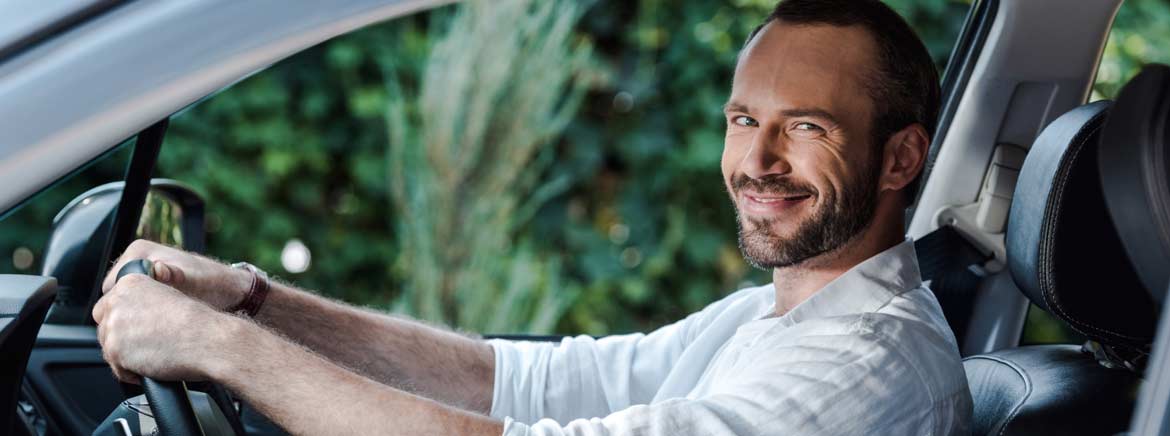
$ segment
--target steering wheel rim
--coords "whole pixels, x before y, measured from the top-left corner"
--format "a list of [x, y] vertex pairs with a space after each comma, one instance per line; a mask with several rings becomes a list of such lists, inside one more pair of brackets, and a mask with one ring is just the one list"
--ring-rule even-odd
[[159, 435], [172, 436], [204, 436], [204, 432], [195, 414], [184, 382], [178, 381], [160, 381], [149, 378], [143, 377], [143, 389], [150, 406], [151, 412], [159, 430]]
[[[159, 434], [167, 436], [204, 436], [203, 430], [195, 414], [193, 406], [190, 400], [185, 382], [181, 381], [161, 381], [146, 377], [142, 377], [144, 393], [150, 405], [151, 413], [158, 426]], [[151, 262], [145, 259], [133, 259], [126, 263], [117, 273], [116, 281], [129, 274], [143, 274], [153, 279], [153, 270]], [[232, 418], [239, 419], [234, 410], [222, 411], [225, 415], [231, 412]]]

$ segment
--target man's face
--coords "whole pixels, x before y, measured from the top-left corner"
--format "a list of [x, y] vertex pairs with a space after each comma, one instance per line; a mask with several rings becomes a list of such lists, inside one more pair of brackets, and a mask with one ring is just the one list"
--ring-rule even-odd
[[863, 28], [791, 24], [772, 21], [746, 47], [737, 66], [731, 96], [725, 110], [727, 126], [722, 163], [723, 178], [737, 212], [741, 251], [752, 265], [768, 269], [794, 265], [840, 248], [862, 232], [871, 223], [877, 203], [877, 181], [881, 171], [881, 152], [871, 135], [874, 106], [865, 84], [872, 79], [876, 62], [874, 42]]

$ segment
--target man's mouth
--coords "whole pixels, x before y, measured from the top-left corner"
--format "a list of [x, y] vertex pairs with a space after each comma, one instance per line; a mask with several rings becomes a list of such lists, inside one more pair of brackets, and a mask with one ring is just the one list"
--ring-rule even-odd
[[802, 194], [798, 195], [776, 196], [760, 196], [746, 195], [747, 198], [756, 202], [769, 204], [786, 201], [791, 202], [800, 201], [811, 197], [811, 194]]
[[744, 207], [745, 211], [753, 215], [771, 215], [788, 210], [812, 198], [812, 194], [803, 193], [781, 194], [745, 193], [742, 195], [744, 199]]

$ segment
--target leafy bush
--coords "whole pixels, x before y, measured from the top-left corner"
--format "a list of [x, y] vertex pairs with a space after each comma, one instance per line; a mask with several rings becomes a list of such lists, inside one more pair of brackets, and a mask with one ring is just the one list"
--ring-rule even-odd
[[[571, 301], [577, 284], [563, 280], [561, 258], [543, 255], [531, 236], [519, 231], [549, 199], [561, 193], [567, 185], [558, 179], [541, 177], [557, 154], [551, 145], [578, 111], [588, 85], [590, 45], [572, 40], [582, 3], [572, 0], [515, 0], [503, 2], [469, 2], [455, 14], [422, 66], [407, 65], [409, 79], [395, 69], [388, 71], [389, 184], [393, 206], [400, 212], [396, 220], [398, 260], [395, 270], [403, 283], [395, 309], [425, 320], [449, 323], [474, 330], [550, 332]], [[408, 89], [413, 82], [419, 83], [418, 90]]]

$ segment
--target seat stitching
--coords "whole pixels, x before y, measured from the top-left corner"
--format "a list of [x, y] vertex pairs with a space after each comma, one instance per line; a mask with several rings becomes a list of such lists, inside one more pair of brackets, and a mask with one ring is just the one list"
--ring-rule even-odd
[[[1142, 339], [1091, 325], [1077, 319], [1065, 310], [1060, 301], [1055, 294], [1055, 278], [1051, 275], [1052, 268], [1042, 267], [1040, 273], [1040, 283], [1045, 301], [1055, 308], [1060, 316], [1075, 326], [1101, 334], [1107, 334], [1126, 339], [1137, 341]], [[1068, 157], [1069, 165], [1058, 165], [1056, 177], [1050, 197], [1051, 202], [1052, 214], [1045, 213], [1045, 216], [1058, 216], [1063, 204], [1061, 195], [1066, 187], [1068, 176], [1073, 164], [1083, 149], [1084, 144], [1102, 127], [1103, 123], [1097, 123], [1092, 129], [1085, 134], [1079, 136], [1072, 151], [1072, 155]], [[1041, 234], [1040, 260], [1045, 267], [1049, 262], [1049, 255], [1053, 250], [1054, 238], [1044, 237], [1054, 233], [1057, 219], [1045, 219]], [[1089, 120], [1090, 124], [1096, 122], [1106, 114], [1102, 111]]]
[[1023, 370], [1012, 362], [995, 356], [978, 355], [969, 357], [962, 360], [967, 361], [977, 359], [984, 359], [999, 363], [1015, 371], [1020, 377], [1024, 383], [1025, 391], [1021, 399], [1014, 405], [1012, 410], [1008, 416], [996, 424], [1002, 424], [998, 433], [999, 436], [1003, 436], [1006, 430], [1008, 424], [1018, 413], [1032, 393], [1032, 385], [1028, 376]]

